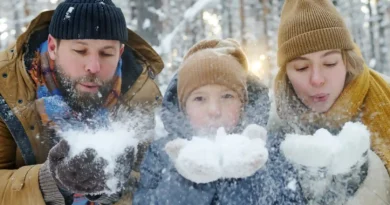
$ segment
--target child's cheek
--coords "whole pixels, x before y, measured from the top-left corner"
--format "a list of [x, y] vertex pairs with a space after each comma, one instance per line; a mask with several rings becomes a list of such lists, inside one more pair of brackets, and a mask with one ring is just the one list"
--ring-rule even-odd
[[190, 123], [192, 127], [196, 129], [200, 129], [206, 127], [207, 123], [207, 118], [206, 120], [207, 115], [203, 115], [202, 112], [198, 111], [199, 112], [190, 113], [192, 114], [188, 116], [189, 120]]
[[226, 125], [231, 129], [235, 128], [239, 123], [241, 114], [241, 109], [234, 108], [229, 111], [231, 112], [226, 112], [229, 114], [225, 117], [227, 118], [225, 122], [226, 122], [225, 125]]

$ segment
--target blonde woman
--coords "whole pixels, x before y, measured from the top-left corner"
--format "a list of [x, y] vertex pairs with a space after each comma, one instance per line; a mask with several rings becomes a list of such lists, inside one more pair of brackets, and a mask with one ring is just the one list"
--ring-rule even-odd
[[336, 135], [347, 122], [362, 122], [369, 130], [371, 134], [371, 148], [374, 152], [368, 150], [366, 155], [362, 156], [363, 163], [356, 163], [348, 174], [340, 176], [329, 176], [331, 180], [328, 188], [319, 195], [315, 195], [312, 185], [304, 183], [311, 180], [302, 180], [301, 183], [312, 202], [319, 203], [325, 200], [325, 204], [389, 204], [389, 189], [390, 183], [388, 173], [385, 167], [390, 171], [390, 85], [378, 73], [366, 66], [340, 14], [329, 0], [286, 0], [281, 15], [281, 22], [278, 35], [278, 65], [280, 69], [276, 77], [274, 89], [276, 114], [271, 114], [269, 123], [272, 128], [276, 125], [286, 133], [313, 135], [319, 128], [325, 128]]

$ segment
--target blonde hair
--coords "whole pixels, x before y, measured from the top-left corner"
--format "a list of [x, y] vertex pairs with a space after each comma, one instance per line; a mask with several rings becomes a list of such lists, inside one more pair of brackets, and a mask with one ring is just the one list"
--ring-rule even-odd
[[354, 79], [361, 74], [364, 68], [364, 59], [358, 54], [353, 50], [342, 50], [341, 52], [343, 60], [347, 70], [347, 74], [345, 84], [346, 85]]

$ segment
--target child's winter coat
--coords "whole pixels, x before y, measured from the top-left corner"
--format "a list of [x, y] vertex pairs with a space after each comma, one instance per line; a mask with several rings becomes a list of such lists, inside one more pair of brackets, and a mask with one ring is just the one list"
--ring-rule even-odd
[[[206, 184], [197, 184], [184, 178], [177, 172], [175, 167], [168, 155], [164, 150], [165, 144], [179, 137], [191, 136], [186, 120], [177, 105], [176, 77], [174, 77], [165, 95], [163, 106], [163, 113], [162, 117], [166, 130], [170, 133], [168, 137], [160, 139], [152, 143], [141, 166], [141, 177], [139, 187], [134, 196], [133, 205], [143, 204], [166, 205], [212, 205], [216, 204], [231, 205], [271, 205], [275, 204], [286, 205], [293, 204], [295, 205], [304, 204], [304, 201], [300, 186], [297, 182], [295, 170], [285, 159], [279, 151], [280, 141], [281, 137], [271, 133], [268, 137], [267, 147], [269, 152], [269, 158], [265, 166], [250, 177], [239, 179], [222, 179]], [[249, 102], [245, 109], [245, 115], [242, 120], [241, 126], [255, 123], [264, 126], [268, 119], [269, 104], [268, 95], [268, 90], [258, 83], [257, 79], [253, 75], [248, 78], [248, 84]]]

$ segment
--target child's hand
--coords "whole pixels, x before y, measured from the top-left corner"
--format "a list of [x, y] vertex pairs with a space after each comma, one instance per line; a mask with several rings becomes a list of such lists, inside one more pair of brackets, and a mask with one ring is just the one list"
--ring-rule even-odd
[[196, 183], [208, 183], [223, 178], [243, 178], [251, 176], [257, 171], [262, 168], [268, 159], [268, 151], [265, 147], [267, 135], [265, 129], [259, 126], [251, 125], [244, 132], [245, 135], [228, 135], [223, 128], [219, 129], [215, 140], [205, 138], [195, 137], [190, 141], [182, 139], [176, 139], [166, 144], [165, 149], [169, 156], [172, 160], [179, 174], [185, 178]]
[[[266, 133], [265, 129], [259, 126], [249, 126], [244, 132], [245, 136], [243, 135], [227, 135], [223, 130], [219, 130], [219, 132], [216, 138], [216, 142], [220, 149], [222, 161], [223, 178], [245, 178], [251, 176], [264, 166], [268, 159], [268, 151], [265, 147], [266, 142], [262, 139], [266, 139]], [[249, 132], [250, 136], [247, 136]], [[248, 138], [252, 136], [252, 139]]]
[[189, 141], [185, 139], [179, 138], [176, 139], [167, 143], [165, 147], [165, 150], [172, 161], [176, 161], [182, 148], [186, 146]]
[[[208, 139], [194, 137], [191, 141], [187, 141], [182, 139], [177, 139], [172, 141], [167, 144], [165, 148], [173, 160], [175, 166], [179, 174], [185, 178], [196, 183], [207, 183], [218, 180], [221, 176], [221, 172], [220, 157], [217, 149], [214, 142]], [[172, 150], [178, 150], [177, 154], [173, 153]]]
[[251, 139], [258, 139], [258, 138], [262, 139], [264, 143], [267, 141], [267, 131], [264, 127], [254, 124], [249, 124], [245, 129], [242, 134], [243, 135]]
[[223, 178], [245, 178], [251, 176], [264, 166], [268, 159], [268, 150], [264, 146], [264, 142], [260, 139], [253, 140], [245, 139], [246, 137], [238, 135], [238, 137], [242, 139], [231, 139], [230, 144], [236, 146], [223, 146], [223, 150], [222, 159]]

